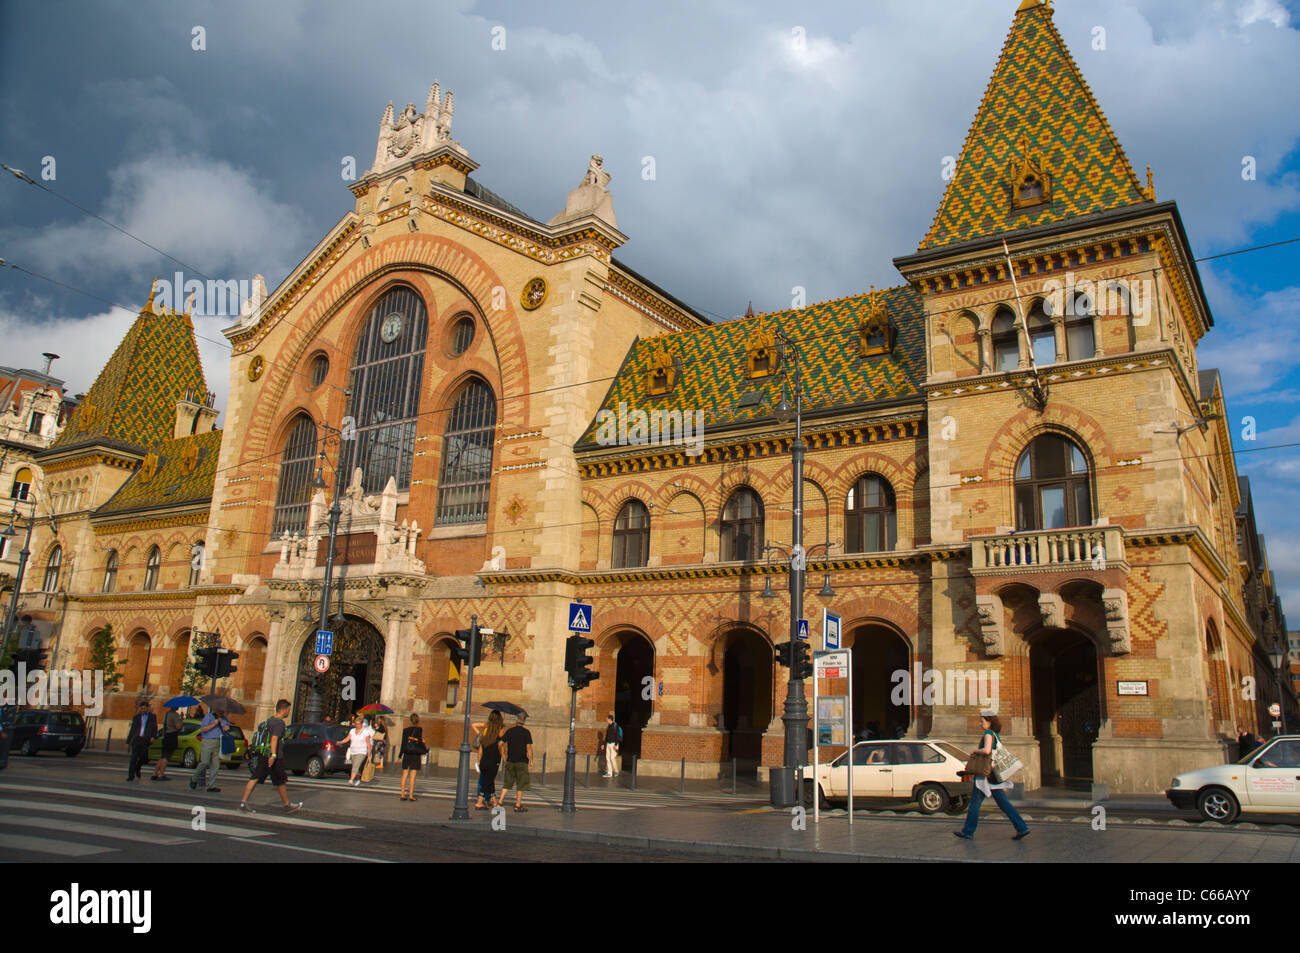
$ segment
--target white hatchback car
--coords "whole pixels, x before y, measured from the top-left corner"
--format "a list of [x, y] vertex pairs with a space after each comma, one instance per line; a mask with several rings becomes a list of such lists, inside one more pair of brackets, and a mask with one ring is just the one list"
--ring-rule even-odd
[[1204, 819], [1227, 824], [1235, 820], [1240, 813], [1300, 814], [1300, 735], [1284, 735], [1271, 740], [1236, 762], [1179, 774], [1173, 779], [1166, 795], [1177, 808], [1198, 810]]
[[[896, 805], [915, 803], [922, 813], [933, 814], [964, 805], [969, 797], [970, 782], [959, 777], [969, 754], [958, 746], [942, 740], [918, 740], [861, 741], [853, 749], [853, 791], [855, 799], [891, 802]], [[820, 764], [815, 781], [811, 764], [804, 769], [804, 805], [811, 809], [815, 790], [820, 794], [822, 807], [848, 800], [848, 751], [829, 762]]]

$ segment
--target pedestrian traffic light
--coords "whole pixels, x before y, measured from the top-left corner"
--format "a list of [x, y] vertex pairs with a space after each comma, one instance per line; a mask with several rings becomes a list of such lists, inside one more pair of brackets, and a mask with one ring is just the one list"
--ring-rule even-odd
[[776, 655], [776, 660], [780, 666], [787, 668], [791, 666], [791, 642], [784, 642], [775, 645]]
[[584, 688], [591, 682], [600, 678], [599, 673], [590, 671], [589, 667], [593, 661], [592, 657], [585, 652], [594, 645], [594, 640], [578, 635], [572, 635], [566, 641], [565, 669], [569, 676], [569, 685], [577, 691]]
[[238, 668], [233, 664], [239, 657], [239, 653], [227, 650], [219, 652], [216, 656], [216, 667], [215, 678], [222, 678], [228, 677], [236, 672]]
[[204, 677], [214, 678], [217, 668], [217, 647], [204, 647], [196, 650], [196, 658], [193, 664], [196, 672]]
[[792, 645], [794, 655], [792, 662], [794, 679], [809, 679], [813, 674], [810, 645], [802, 640], [795, 640]]

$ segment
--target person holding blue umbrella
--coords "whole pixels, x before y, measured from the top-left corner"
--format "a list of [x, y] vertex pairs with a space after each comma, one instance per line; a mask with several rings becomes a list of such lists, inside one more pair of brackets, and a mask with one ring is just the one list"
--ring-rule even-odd
[[163, 704], [167, 710], [163, 722], [163, 742], [161, 755], [157, 761], [150, 781], [167, 781], [171, 780], [166, 774], [170, 758], [178, 746], [179, 738], [183, 724], [183, 720], [179, 710], [197, 703], [197, 699], [187, 696], [176, 696]]

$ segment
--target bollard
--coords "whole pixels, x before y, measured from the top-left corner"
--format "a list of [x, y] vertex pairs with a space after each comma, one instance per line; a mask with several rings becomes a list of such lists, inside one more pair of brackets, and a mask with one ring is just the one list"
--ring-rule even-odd
[[586, 757], [586, 777], [584, 785], [586, 787], [590, 787], [590, 778], [591, 756], [589, 753]]
[[737, 758], [733, 756], [732, 763], [733, 770], [732, 775], [732, 788], [731, 792], [734, 796], [737, 792]]
[[111, 725], [107, 733], [106, 740], [105, 753], [109, 752], [111, 744], [112, 731]]
[[685, 774], [686, 760], [684, 756], [681, 759], [680, 793], [684, 795], [685, 793]]
[[539, 787], [545, 786], [545, 782], [547, 759], [547, 755], [544, 751], [542, 761], [541, 773], [539, 781]]
[[639, 755], [633, 753], [630, 757], [632, 758], [632, 784], [631, 786], [634, 791], [637, 787], [637, 769], [639, 761]]

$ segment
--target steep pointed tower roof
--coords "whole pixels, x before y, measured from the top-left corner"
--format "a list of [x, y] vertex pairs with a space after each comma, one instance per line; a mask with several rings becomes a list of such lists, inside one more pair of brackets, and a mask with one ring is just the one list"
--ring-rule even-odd
[[930, 231], [919, 246], [924, 250], [1154, 200], [1150, 186], [1144, 189], [1054, 24], [1050, 4], [1042, 0], [1025, 0], [1021, 4]]
[[147, 451], [174, 437], [177, 401], [189, 395], [199, 401], [207, 391], [190, 315], [155, 307], [153, 290], [149, 299], [95, 381], [79, 409], [47, 453], [60, 453], [83, 446], [102, 444], [128, 450]]

